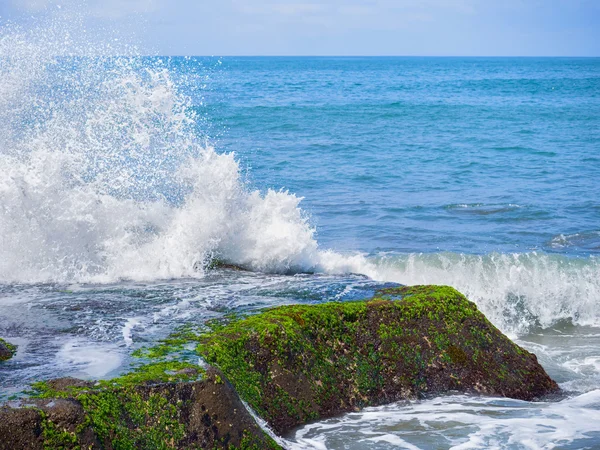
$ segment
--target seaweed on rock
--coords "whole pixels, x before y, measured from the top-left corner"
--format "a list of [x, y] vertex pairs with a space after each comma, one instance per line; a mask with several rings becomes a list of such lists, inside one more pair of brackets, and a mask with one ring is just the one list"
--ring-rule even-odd
[[16, 353], [17, 349], [17, 346], [8, 342], [1, 338], [0, 339], [0, 361], [5, 361], [12, 358]]
[[[444, 286], [415, 286], [381, 289], [370, 300], [276, 307], [245, 318], [231, 317], [209, 323], [209, 327], [192, 324], [182, 327], [153, 347], [134, 352], [146, 362], [121, 378], [95, 383], [72, 379], [59, 379], [35, 384], [30, 408], [0, 407], [0, 449], [74, 448], [135, 449], [204, 448], [219, 449], [276, 449], [281, 448], [257, 424], [240, 400], [244, 400], [278, 433], [284, 433], [301, 424], [365, 407], [456, 391], [532, 400], [560, 391], [532, 354], [513, 343], [488, 321], [476, 306], [453, 288]], [[208, 363], [205, 369], [184, 360], [199, 355]]]
[[145, 364], [136, 370], [117, 379], [95, 383], [69, 378], [35, 383], [33, 396], [23, 408], [0, 407], [0, 450], [33, 449], [112, 449], [117, 450], [197, 448], [244, 450], [281, 449], [278, 445], [262, 431], [247, 411], [232, 387], [223, 381], [222, 373], [215, 369], [204, 370], [187, 363], [174, 361]]
[[415, 286], [382, 289], [369, 301], [282, 306], [217, 327], [201, 338], [197, 350], [207, 361], [221, 369], [239, 393], [276, 431], [281, 433], [314, 419], [329, 417], [359, 408], [452, 391], [493, 395], [530, 400], [558, 391], [558, 387], [539, 365], [535, 356], [513, 343], [488, 321], [475, 305], [453, 288], [444, 286]]

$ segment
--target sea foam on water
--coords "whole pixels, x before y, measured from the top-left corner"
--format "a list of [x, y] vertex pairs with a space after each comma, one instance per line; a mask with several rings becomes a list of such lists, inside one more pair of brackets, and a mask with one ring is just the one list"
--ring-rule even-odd
[[56, 18], [26, 31], [12, 25], [4, 26], [0, 43], [0, 119], [3, 132], [0, 141], [0, 204], [2, 211], [0, 218], [0, 280], [4, 282], [107, 282], [122, 279], [146, 280], [201, 275], [203, 266], [214, 256], [255, 270], [276, 271], [302, 270], [312, 265], [317, 246], [312, 229], [295, 196], [284, 191], [250, 191], [240, 177], [240, 167], [232, 154], [219, 154], [194, 131], [198, 123], [189, 98], [181, 93], [165, 63], [159, 58], [113, 56], [120, 48], [103, 47], [101, 54], [87, 55], [87, 43], [74, 43], [68, 36], [78, 33], [73, 24]]
[[121, 43], [99, 44], [87, 40], [81, 15], [60, 13], [26, 29], [6, 23], [0, 33], [0, 283], [76, 282], [112, 282], [120, 280], [152, 280], [201, 276], [212, 258], [257, 271], [280, 273], [311, 272], [364, 274], [376, 280], [409, 284], [428, 283], [452, 285], [466, 294], [504, 331], [517, 336], [537, 326], [547, 327], [563, 319], [582, 325], [599, 325], [600, 263], [594, 258], [571, 258], [540, 253], [471, 255], [451, 253], [420, 254], [346, 255], [319, 248], [309, 217], [299, 206], [301, 199], [284, 190], [255, 191], [244, 182], [236, 155], [219, 153], [202, 134], [203, 119], [195, 112], [193, 100], [184, 90], [195, 90], [207, 80], [173, 72], [167, 58], [140, 56], [133, 47]]

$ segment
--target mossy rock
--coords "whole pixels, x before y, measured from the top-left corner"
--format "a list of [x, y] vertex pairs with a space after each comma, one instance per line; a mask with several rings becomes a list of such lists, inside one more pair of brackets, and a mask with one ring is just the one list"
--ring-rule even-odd
[[247, 318], [218, 326], [199, 340], [198, 351], [208, 362], [220, 368], [235, 387], [240, 396], [280, 434], [308, 421], [329, 417], [360, 408], [454, 391], [533, 400], [558, 391], [557, 385], [537, 362], [536, 356], [514, 344], [487, 320], [474, 304], [453, 288], [442, 286], [416, 286], [385, 289], [377, 292], [371, 300], [313, 305], [296, 305], [277, 307]]
[[148, 365], [121, 378], [106, 382], [92, 383], [70, 378], [65, 378], [36, 384], [34, 395], [19, 408], [0, 407], [0, 450], [72, 449], [136, 450], [179, 449], [207, 448], [212, 449], [244, 450], [281, 449], [278, 445], [258, 426], [222, 373], [216, 369], [196, 370], [187, 363], [175, 362], [162, 362]]
[[0, 339], [0, 361], [5, 361], [12, 358], [16, 352], [18, 347], [8, 342], [1, 338]]
[[[34, 384], [34, 398], [20, 408], [0, 407], [0, 449], [157, 449], [180, 448], [241, 449], [276, 449], [280, 448], [256, 423], [240, 401], [238, 394], [279, 433], [285, 433], [297, 425], [365, 407], [454, 391], [533, 400], [560, 390], [538, 363], [535, 356], [510, 341], [479, 312], [476, 306], [453, 288], [440, 286], [417, 286], [383, 289], [368, 301], [285, 306], [271, 309], [244, 319], [229, 318], [225, 324], [214, 322], [208, 334], [193, 324], [180, 329], [154, 347], [136, 352], [137, 356], [153, 361], [117, 379], [94, 383], [68, 378]], [[198, 343], [197, 352], [217, 368], [202, 369], [183, 360], [191, 343]]]

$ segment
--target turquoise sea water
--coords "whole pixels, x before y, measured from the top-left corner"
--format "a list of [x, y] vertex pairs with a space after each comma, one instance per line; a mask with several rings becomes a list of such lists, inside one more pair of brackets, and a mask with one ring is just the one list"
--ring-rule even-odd
[[[0, 316], [0, 335], [20, 345], [16, 358], [0, 366], [0, 399], [21, 392], [31, 381], [66, 375], [95, 379], [115, 376], [130, 367], [132, 352], [164, 336], [180, 324], [277, 305], [360, 299], [386, 284], [449, 283], [466, 294], [503, 331], [531, 350], [566, 392], [562, 399], [534, 403], [456, 395], [373, 408], [305, 426], [281, 440], [290, 449], [600, 448], [600, 102], [600, 58], [162, 58], [102, 56], [96, 48], [76, 48], [78, 57], [65, 58], [64, 42], [45, 30], [3, 29], [0, 41]], [[208, 268], [214, 258], [249, 269], [244, 272]]]
[[255, 186], [284, 188], [304, 197], [303, 206], [318, 228], [319, 243], [341, 250], [420, 252], [452, 251], [470, 253], [542, 251], [587, 257], [600, 251], [600, 59], [518, 58], [225, 58], [205, 95], [207, 116], [217, 134], [219, 149], [236, 152]]

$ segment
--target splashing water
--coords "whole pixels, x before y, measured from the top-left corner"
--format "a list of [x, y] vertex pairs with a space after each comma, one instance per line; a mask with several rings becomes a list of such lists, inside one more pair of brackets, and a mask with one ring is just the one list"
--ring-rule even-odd
[[395, 255], [385, 255], [369, 259], [360, 271], [378, 280], [401, 282], [407, 284], [439, 284], [453, 286], [475, 302], [488, 318], [503, 331], [514, 336], [532, 331], [536, 327], [547, 328], [562, 320], [567, 320], [577, 325], [600, 326], [600, 261], [596, 258], [575, 258], [531, 252], [519, 254], [506, 254], [470, 255], [450, 253]]
[[261, 272], [323, 272], [332, 274], [361, 273], [377, 280], [407, 284], [428, 283], [452, 285], [466, 294], [506, 333], [521, 334], [536, 326], [547, 327], [563, 319], [587, 326], [600, 324], [598, 301], [600, 294], [600, 263], [595, 259], [576, 259], [538, 253], [473, 255], [447, 253], [367, 256], [345, 255], [319, 249], [313, 227], [299, 205], [301, 199], [285, 191], [254, 192], [245, 184], [234, 154], [218, 154], [201, 133], [202, 122], [183, 90], [202, 83], [174, 76], [166, 59], [135, 56], [135, 49], [124, 45], [96, 45], [81, 39], [81, 18], [58, 16], [29, 30], [8, 24], [0, 32], [0, 172], [0, 282], [110, 282], [123, 279], [140, 280], [203, 276], [203, 269], [213, 257]]
[[4, 282], [83, 281], [109, 281], [119, 279], [151, 279], [198, 275], [209, 258], [215, 256], [258, 270], [285, 271], [309, 267], [317, 249], [312, 230], [298, 205], [300, 199], [286, 192], [268, 191], [265, 195], [247, 189], [241, 179], [239, 167], [232, 154], [218, 154], [193, 131], [198, 121], [187, 97], [181, 94], [165, 64], [159, 58], [97, 56], [65, 57], [83, 49], [55, 30], [64, 23], [53, 23], [51, 27], [39, 27], [27, 32], [8, 26], [0, 40], [0, 121], [3, 131], [0, 143], [0, 203], [3, 212], [0, 221], [0, 280]]

